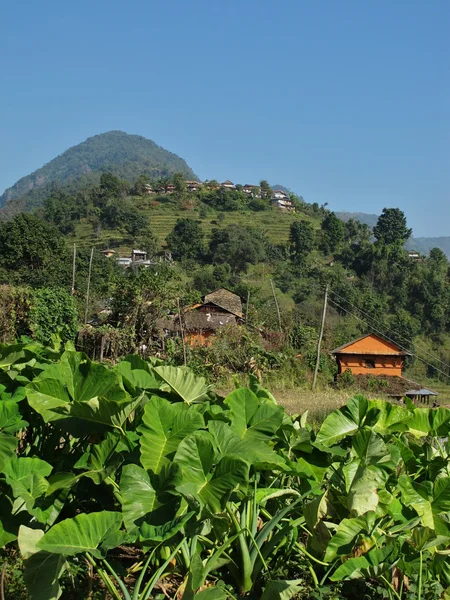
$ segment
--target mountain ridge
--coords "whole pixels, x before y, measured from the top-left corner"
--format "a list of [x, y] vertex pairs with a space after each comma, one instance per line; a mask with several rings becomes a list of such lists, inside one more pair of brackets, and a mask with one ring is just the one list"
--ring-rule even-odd
[[158, 145], [153, 141], [142, 136], [127, 133], [117, 130], [111, 130], [88, 138], [79, 144], [72, 146], [38, 169], [20, 179], [12, 186], [6, 189], [0, 197], [0, 208], [15, 201], [20, 201], [21, 210], [29, 210], [39, 205], [41, 198], [51, 186], [76, 187], [78, 182], [82, 185], [99, 179], [101, 173], [107, 171], [119, 177], [132, 179], [144, 174], [153, 177], [172, 175], [176, 172], [180, 172], [193, 180], [196, 176], [184, 159]]

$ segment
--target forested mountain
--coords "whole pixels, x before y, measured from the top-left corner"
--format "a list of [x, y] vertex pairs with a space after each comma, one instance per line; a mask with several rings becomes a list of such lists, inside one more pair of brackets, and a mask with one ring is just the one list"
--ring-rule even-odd
[[141, 136], [128, 134], [120, 131], [111, 131], [88, 138], [82, 143], [72, 147], [36, 171], [22, 178], [0, 196], [0, 207], [6, 207], [3, 212], [11, 215], [40, 206], [52, 190], [57, 187], [71, 193], [77, 192], [85, 186], [99, 182], [101, 173], [107, 171], [123, 179], [134, 181], [141, 175], [147, 175], [151, 178], [170, 176], [178, 172], [191, 179], [195, 178], [195, 174], [183, 159], [159, 146], [154, 142]]

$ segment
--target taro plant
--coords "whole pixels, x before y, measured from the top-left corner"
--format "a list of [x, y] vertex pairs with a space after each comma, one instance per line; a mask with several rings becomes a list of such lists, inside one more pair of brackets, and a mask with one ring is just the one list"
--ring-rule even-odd
[[[326, 418], [317, 433], [308, 425], [307, 414], [290, 418], [253, 376], [247, 388], [238, 388], [222, 399], [189, 370], [129, 356], [112, 368], [94, 362], [69, 347], [59, 353], [34, 343], [0, 347], [0, 546], [18, 546], [24, 562], [24, 576], [31, 599], [49, 600], [61, 597], [63, 575], [75, 558], [86, 567], [85, 596], [99, 578], [112, 598], [134, 600], [154, 599], [162, 592], [184, 600], [209, 600], [242, 597], [271, 599], [345, 594], [345, 582], [358, 583], [367, 597], [409, 598], [444, 598], [450, 594], [450, 497], [449, 446], [450, 412], [447, 408], [428, 409], [356, 397]], [[134, 557], [128, 562], [121, 558], [124, 552]]]

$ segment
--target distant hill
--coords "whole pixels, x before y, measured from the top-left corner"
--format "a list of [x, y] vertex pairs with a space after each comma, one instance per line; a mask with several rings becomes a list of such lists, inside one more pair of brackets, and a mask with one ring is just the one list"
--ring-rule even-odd
[[406, 244], [406, 248], [410, 250], [416, 250], [422, 254], [427, 255], [432, 248], [440, 248], [446, 255], [450, 261], [450, 236], [448, 237], [425, 237], [411, 238]]
[[369, 225], [372, 229], [376, 224], [378, 219], [378, 215], [359, 212], [336, 212], [336, 216], [340, 219], [346, 222], [351, 219], [354, 219], [364, 224]]
[[134, 182], [142, 173], [154, 178], [172, 175], [176, 172], [181, 172], [191, 179], [197, 178], [194, 173], [183, 159], [159, 146], [154, 142], [141, 136], [128, 134], [120, 131], [111, 131], [88, 138], [84, 142], [72, 147], [36, 171], [22, 178], [0, 196], [0, 207], [6, 207], [8, 212], [14, 213], [23, 210], [30, 210], [42, 204], [43, 200], [54, 186], [74, 191], [87, 184], [97, 182], [102, 172], [108, 171], [119, 177]]

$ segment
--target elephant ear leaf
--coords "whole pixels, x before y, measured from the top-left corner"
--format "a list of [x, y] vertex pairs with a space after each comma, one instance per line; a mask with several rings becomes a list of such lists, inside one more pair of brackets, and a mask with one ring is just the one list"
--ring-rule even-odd
[[225, 398], [225, 402], [228, 406], [230, 411], [231, 426], [236, 436], [242, 439], [255, 439], [265, 441], [269, 440], [276, 432], [282, 423], [284, 416], [284, 412], [283, 408], [271, 403], [262, 402], [250, 389], [244, 388], [239, 388], [231, 393]]
[[368, 401], [361, 396], [357, 396], [349, 400], [346, 406], [332, 412], [324, 421], [316, 437], [316, 443], [320, 444], [326, 447], [330, 447], [337, 443], [346, 437], [355, 435], [359, 430], [368, 408]]
[[70, 556], [81, 553], [88, 552], [97, 557], [102, 557], [101, 553], [97, 550], [104, 540], [113, 535], [118, 533], [122, 522], [122, 514], [118, 512], [103, 511], [94, 513], [82, 513], [73, 518], [67, 519], [53, 526], [37, 543], [37, 547], [41, 550], [54, 554], [59, 554]]
[[301, 584], [303, 580], [273, 580], [268, 583], [261, 597], [261, 600], [290, 600], [291, 598], [298, 597], [297, 594], [305, 589]]
[[158, 366], [153, 369], [170, 387], [183, 401], [189, 404], [202, 402], [205, 398], [210, 388], [203, 377], [198, 377], [188, 370], [176, 367], [168, 366]]
[[140, 440], [141, 452], [141, 463], [144, 468], [159, 474], [162, 468], [169, 463], [180, 443], [185, 437], [204, 426], [203, 417], [195, 410], [189, 410], [187, 405], [180, 403], [172, 404], [163, 398], [153, 397], [145, 406], [143, 417], [143, 423], [139, 429], [141, 436]]
[[62, 591], [59, 580], [64, 570], [66, 565], [64, 557], [58, 554], [51, 554], [39, 548], [37, 543], [44, 537], [44, 532], [41, 530], [32, 529], [22, 525], [19, 529], [18, 539], [19, 547], [23, 560], [24, 567], [23, 574], [28, 593], [29, 600], [57, 600], [61, 595]]
[[218, 513], [222, 510], [231, 492], [240, 485], [246, 485], [248, 482], [249, 464], [236, 456], [223, 456], [214, 469], [214, 448], [212, 437], [207, 432], [199, 431], [186, 438], [180, 445], [175, 456], [175, 461], [181, 466], [182, 474], [182, 482], [176, 489], [186, 497], [194, 497], [203, 505], [207, 506], [211, 512]]

